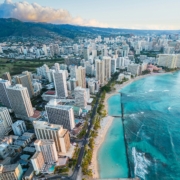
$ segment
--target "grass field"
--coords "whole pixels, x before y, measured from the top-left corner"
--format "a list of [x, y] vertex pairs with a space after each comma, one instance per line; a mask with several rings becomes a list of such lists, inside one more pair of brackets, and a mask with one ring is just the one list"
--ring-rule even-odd
[[62, 59], [46, 60], [14, 60], [14, 62], [9, 62], [8, 63], [9, 59], [1, 59], [0, 57], [0, 77], [2, 77], [2, 74], [5, 72], [10, 72], [11, 75], [14, 75], [19, 74], [23, 71], [27, 71], [25, 70], [32, 72], [36, 72], [36, 68], [42, 66], [43, 64], [47, 64], [50, 68], [55, 63], [60, 63], [60, 64], [64, 63], [64, 60]]

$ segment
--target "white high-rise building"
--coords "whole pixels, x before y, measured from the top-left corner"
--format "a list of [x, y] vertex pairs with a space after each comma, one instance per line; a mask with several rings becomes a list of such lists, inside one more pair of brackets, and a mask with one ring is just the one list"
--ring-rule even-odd
[[[167, 67], [171, 69], [172, 68], [176, 68], [177, 66], [177, 59], [180, 59], [176, 57], [178, 57], [178, 55], [174, 54], [159, 54], [158, 61], [157, 65], [158, 64], [160, 66], [162, 66]], [[178, 62], [178, 65], [180, 68], [179, 64], [180, 66], [179, 60]]]
[[0, 80], [0, 99], [3, 105], [7, 107], [7, 108], [11, 108], [11, 105], [9, 97], [7, 91], [7, 87], [11, 86], [11, 85], [10, 81], [5, 80], [1, 79]]
[[36, 151], [38, 152], [42, 152], [43, 158], [44, 158], [44, 162], [50, 164], [54, 164], [54, 162], [57, 162], [58, 158], [58, 156], [54, 140], [36, 140], [34, 143]]
[[75, 97], [75, 102], [78, 107], [85, 108], [87, 105], [87, 93], [85, 88], [81, 88], [79, 85], [78, 87], [76, 87], [74, 91]]
[[74, 77], [76, 80], [77, 76], [77, 66], [75, 65], [71, 65], [70, 68], [70, 76], [73, 80]]
[[8, 109], [4, 107], [0, 107], [0, 136], [1, 138], [8, 134], [12, 129], [12, 120], [9, 113]]
[[93, 94], [95, 93], [95, 83], [93, 82], [89, 82], [88, 85], [89, 90], [90, 88], [90, 93]]
[[93, 59], [97, 57], [97, 50], [92, 50], [92, 55]]
[[85, 62], [86, 74], [89, 75], [94, 75], [94, 71], [95, 69], [93, 64], [92, 64], [88, 61]]
[[84, 67], [80, 66], [79, 66], [77, 70], [77, 76], [78, 86], [83, 87], [81, 88], [86, 88], [86, 69]]
[[72, 107], [64, 105], [61, 105], [60, 101], [53, 99], [45, 106], [48, 118], [48, 122], [52, 124], [56, 124], [61, 125], [66, 129], [71, 130], [75, 127], [74, 112]]
[[26, 126], [24, 121], [20, 120], [16, 121], [16, 122], [12, 124], [12, 128], [15, 135], [20, 136], [25, 132], [27, 131]]
[[56, 56], [60, 55], [60, 49], [58, 44], [53, 44], [54, 55], [58, 55]]
[[66, 71], [64, 70], [57, 70], [59, 71], [54, 71], [53, 73], [53, 77], [55, 86], [56, 94], [57, 98], [64, 98], [68, 97], [67, 85], [66, 78]]
[[127, 70], [129, 73], [130, 71], [132, 75], [139, 75], [140, 73], [140, 65], [138, 64], [129, 64]]
[[86, 88], [86, 101], [88, 102], [90, 98], [90, 92], [89, 88]]
[[34, 170], [36, 173], [37, 174], [42, 171], [45, 164], [44, 158], [42, 153], [43, 152], [39, 151], [35, 153], [31, 159], [31, 163], [32, 163]]
[[103, 57], [104, 65], [104, 76], [106, 81], [108, 81], [111, 77], [111, 57], [105, 56]]
[[34, 94], [34, 92], [32, 84], [32, 76], [30, 72], [26, 71], [23, 71], [21, 75], [15, 76], [16, 82], [16, 84], [22, 84], [22, 86], [27, 88], [29, 93], [30, 99]]
[[49, 68], [45, 63], [43, 66], [36, 69], [37, 71], [37, 73], [38, 75], [43, 77], [44, 78], [48, 79], [48, 75], [46, 74], [49, 72]]
[[104, 84], [105, 75], [104, 74], [105, 70], [104, 69], [104, 61], [102, 61], [98, 59], [98, 60], [95, 61], [96, 76], [96, 80], [97, 80], [101, 83], [99, 84]]
[[2, 47], [0, 45], [0, 53], [3, 53]]
[[46, 45], [43, 45], [42, 49], [44, 53], [45, 57], [46, 56], [48, 55], [47, 50], [47, 49]]
[[60, 64], [59, 63], [55, 63], [54, 66], [56, 71], [59, 71], [60, 69]]
[[22, 86], [21, 84], [17, 84], [14, 86], [10, 86], [7, 88], [8, 96], [10, 100], [11, 105], [17, 118], [25, 118], [30, 117], [34, 115], [34, 112], [29, 95], [27, 88]]
[[116, 59], [111, 59], [111, 72], [113, 75], [116, 71]]
[[67, 129], [63, 129], [63, 126], [60, 125], [50, 124], [46, 122], [40, 121], [34, 121], [33, 123], [35, 132], [37, 139], [53, 139], [55, 143], [57, 151], [60, 152], [67, 153], [70, 147], [70, 138], [69, 131]]

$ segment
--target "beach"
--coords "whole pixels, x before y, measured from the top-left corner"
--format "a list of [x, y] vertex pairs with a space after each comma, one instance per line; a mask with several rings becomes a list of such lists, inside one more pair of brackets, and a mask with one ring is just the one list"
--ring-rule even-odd
[[[99, 148], [100, 148], [104, 141], [107, 133], [113, 121], [114, 117], [110, 116], [106, 116], [108, 117], [103, 118], [103, 120], [101, 120], [101, 128], [99, 129], [97, 138], [95, 140], [95, 146], [93, 152], [92, 163], [90, 167], [90, 169], [92, 169], [93, 174], [93, 178], [101, 178], [99, 177], [98, 166], [98, 161], [97, 156]], [[110, 97], [115, 95], [118, 94], [121, 89], [135, 81], [136, 81], [149, 76], [160, 75], [166, 74], [164, 73], [152, 73], [154, 74], [149, 74], [141, 76], [138, 76], [134, 78], [129, 80], [130, 81], [125, 82], [122, 84], [116, 84], [115, 86], [115, 90], [109, 93], [106, 93], [106, 96], [104, 102], [105, 109], [107, 112], [108, 114], [108, 100]]]
[[102, 144], [106, 136], [106, 134], [113, 121], [113, 117], [109, 116], [106, 117], [102, 119], [100, 125], [101, 123], [101, 127], [98, 131], [98, 136], [95, 140], [95, 146], [93, 151], [92, 162], [90, 167], [92, 170], [93, 174], [93, 178], [99, 178], [98, 167], [98, 162], [97, 155], [98, 151]]

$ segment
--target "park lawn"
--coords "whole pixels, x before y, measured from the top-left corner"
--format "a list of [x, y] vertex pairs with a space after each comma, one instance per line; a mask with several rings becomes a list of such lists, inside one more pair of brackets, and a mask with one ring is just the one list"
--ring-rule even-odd
[[23, 70], [24, 71], [36, 72], [36, 68], [37, 68], [43, 65], [43, 64], [47, 64], [49, 67], [53, 66], [56, 62], [61, 64], [65, 62], [64, 61], [63, 59], [45, 60], [14, 60], [14, 62], [5, 63], [10, 60], [8, 59], [1, 59], [0, 57], [0, 77], [2, 77], [3, 73], [8, 72], [10, 72], [11, 75], [21, 74]]

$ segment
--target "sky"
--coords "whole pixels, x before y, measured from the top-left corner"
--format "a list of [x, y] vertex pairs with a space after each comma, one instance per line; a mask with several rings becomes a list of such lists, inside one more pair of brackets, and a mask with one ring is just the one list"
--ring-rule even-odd
[[180, 29], [180, 16], [179, 14], [180, 0], [28, 0], [24, 1], [14, 0], [0, 0], [0, 18], [6, 18], [13, 17], [25, 21], [47, 22], [59, 24], [74, 24], [87, 26], [110, 27], [119, 28], [142, 29]]

